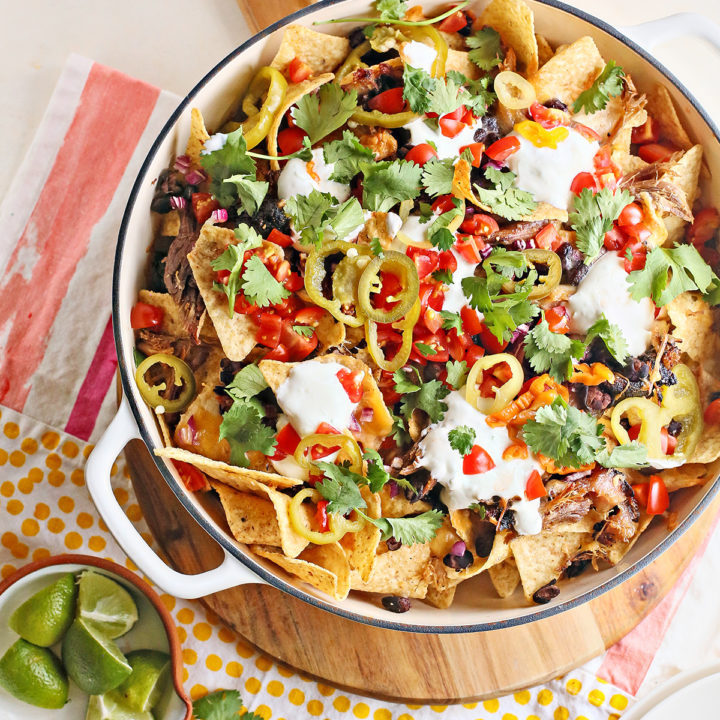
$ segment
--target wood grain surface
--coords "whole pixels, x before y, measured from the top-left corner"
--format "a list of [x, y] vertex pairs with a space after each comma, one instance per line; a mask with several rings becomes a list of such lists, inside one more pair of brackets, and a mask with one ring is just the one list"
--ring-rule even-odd
[[[385, 630], [342, 619], [265, 585], [243, 586], [203, 598], [204, 604], [253, 645], [284, 664], [339, 687], [376, 697], [425, 703], [463, 702], [501, 695], [557, 677], [604, 651], [635, 627], [669, 591], [691, 559], [720, 509], [719, 496], [684, 536], [652, 564], [615, 589], [578, 608], [532, 624], [484, 633], [453, 635], [423, 635]], [[191, 574], [217, 567], [223, 552], [177, 501], [141, 441], [132, 441], [125, 452], [139, 502], [152, 533], [175, 569]], [[237, 0], [251, 28], [257, 30], [309, 3], [296, 0]]]

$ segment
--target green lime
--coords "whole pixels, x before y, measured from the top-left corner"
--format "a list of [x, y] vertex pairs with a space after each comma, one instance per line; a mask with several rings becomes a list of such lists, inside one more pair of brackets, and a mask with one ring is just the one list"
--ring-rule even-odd
[[0, 684], [17, 699], [42, 708], [55, 709], [62, 708], [68, 700], [68, 681], [64, 670], [59, 660], [49, 649], [35, 646], [23, 639], [18, 639], [6, 652], [0, 660]]
[[79, 584], [78, 609], [77, 616], [83, 620], [92, 622], [103, 634], [111, 639], [119, 637], [129, 631], [138, 619], [138, 612], [134, 600], [128, 591], [118, 583], [107, 576], [90, 571], [81, 573]]
[[68, 675], [86, 693], [96, 695], [102, 694], [118, 686], [131, 674], [132, 668], [114, 642], [103, 635], [97, 626], [78, 617], [70, 627], [65, 635], [62, 645], [62, 660]]
[[114, 699], [131, 709], [137, 711], [148, 711], [153, 709], [163, 694], [170, 672], [170, 658], [166, 653], [154, 650], [143, 649], [130, 652], [127, 656], [127, 660], [133, 669], [131, 675], [119, 686], [108, 694]]
[[114, 699], [107, 695], [94, 695], [90, 696], [86, 713], [85, 720], [153, 720], [153, 715], [149, 712], [138, 712], [130, 709], [120, 704]]
[[77, 590], [74, 574], [68, 573], [52, 584], [34, 594], [14, 611], [9, 620], [9, 627], [30, 643], [43, 647], [48, 647], [60, 641], [73, 620]]

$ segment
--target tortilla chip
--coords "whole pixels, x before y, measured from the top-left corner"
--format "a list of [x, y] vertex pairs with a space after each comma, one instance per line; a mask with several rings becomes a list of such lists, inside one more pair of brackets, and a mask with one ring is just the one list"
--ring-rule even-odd
[[440, 36], [444, 39], [449, 49], [460, 50], [464, 50], [466, 46], [465, 43], [465, 37], [456, 32], [448, 33], [443, 31], [439, 31]]
[[170, 212], [166, 213], [161, 216], [161, 223], [159, 233], [160, 236], [169, 237], [175, 237], [178, 235], [180, 227], [180, 216], [177, 210], [171, 210]]
[[347, 37], [337, 36], [319, 32], [300, 25], [290, 25], [285, 29], [280, 47], [275, 57], [271, 63], [272, 67], [284, 72], [291, 61], [296, 58], [305, 63], [309, 66], [313, 76], [334, 71], [345, 59], [350, 51], [350, 45]]
[[424, 601], [435, 607], [442, 609], [446, 609], [452, 605], [457, 587], [458, 586], [453, 586], [442, 589], [440, 589], [431, 584], [428, 587]]
[[679, 343], [679, 347], [691, 360], [703, 364], [706, 370], [714, 375], [720, 375], [720, 338], [713, 330], [715, 313], [711, 307], [704, 301], [699, 293], [693, 292], [684, 292], [672, 300], [666, 307], [669, 318], [674, 327], [672, 335]]
[[[297, 84], [290, 85], [287, 90], [283, 103], [276, 113], [272, 124], [267, 135], [266, 142], [269, 156], [278, 156], [277, 139], [277, 135], [283, 118], [288, 109], [297, 102], [300, 98], [333, 79], [332, 73], [326, 73], [316, 77], [312, 77]], [[279, 164], [277, 160], [271, 160], [270, 165], [272, 170], [279, 170]]]
[[480, 77], [480, 68], [469, 59], [469, 52], [462, 50], [449, 49], [446, 61], [445, 68], [446, 72], [453, 70], [461, 73], [472, 80], [476, 79]]
[[260, 556], [268, 559], [281, 567], [287, 572], [337, 600], [343, 600], [347, 597], [349, 590], [349, 568], [344, 552], [337, 542], [329, 545], [307, 547], [297, 558], [287, 557], [275, 548], [257, 545], [251, 546], [251, 550]]
[[421, 500], [414, 502], [410, 502], [402, 489], [392, 498], [387, 483], [382, 489], [379, 494], [381, 505], [381, 517], [394, 518], [404, 517], [410, 515], [420, 514], [433, 508], [428, 502]]
[[661, 138], [669, 140], [673, 145], [683, 150], [689, 150], [693, 144], [681, 122], [670, 94], [666, 87], [661, 84], [656, 84], [647, 94], [647, 109], [649, 113], [658, 124]]
[[[702, 145], [695, 145], [676, 160], [661, 178], [661, 180], [672, 183], [685, 193], [688, 204], [691, 208], [698, 194], [698, 187], [700, 172], [702, 167], [703, 149]], [[668, 242], [673, 243], [681, 240], [684, 234], [685, 222], [681, 219], [673, 215], [668, 215], [664, 220], [668, 233]]]
[[[175, 338], [188, 338], [189, 334], [184, 326], [182, 314], [179, 307], [170, 294], [141, 289], [138, 295], [140, 301], [161, 309], [163, 313], [163, 320], [157, 329], [164, 334], [171, 335]], [[217, 336], [212, 325], [201, 321], [200, 330], [201, 341], [210, 342], [217, 342]]]
[[[378, 527], [366, 521], [363, 528], [355, 533], [347, 533], [340, 542], [344, 549], [351, 569], [358, 572], [363, 581], [368, 580], [374, 566], [378, 547], [382, 533]], [[361, 488], [361, 493], [367, 504], [366, 513], [369, 517], [376, 518], [381, 517], [381, 507], [378, 495], [372, 494], [366, 486]]]
[[662, 478], [668, 491], [671, 492], [684, 488], [704, 484], [713, 478], [715, 474], [714, 470], [706, 464], [698, 463], [689, 463], [678, 467], [665, 470], [658, 473]]
[[592, 540], [592, 535], [588, 533], [555, 533], [551, 531], [545, 531], [539, 534], [519, 536], [509, 543], [520, 577], [524, 594], [527, 600], [532, 601], [532, 596], [536, 591], [550, 582], [559, 578], [566, 565], [578, 554], [585, 544]]
[[574, 120], [591, 128], [603, 139], [609, 138], [613, 131], [624, 116], [624, 101], [622, 95], [610, 98], [605, 108], [594, 113], [588, 114], [583, 111], [573, 116]]
[[585, 36], [564, 48], [560, 49], [535, 73], [528, 78], [536, 90], [538, 102], [543, 103], [556, 97], [567, 105], [572, 104], [582, 92], [592, 84], [605, 65], [604, 61], [591, 37]]
[[282, 541], [274, 505], [270, 500], [253, 494], [239, 491], [223, 483], [211, 482], [212, 487], [218, 494], [232, 534], [240, 542], [248, 544], [256, 544], [280, 546]]
[[547, 39], [542, 35], [536, 33], [535, 37], [538, 49], [538, 63], [540, 67], [550, 60], [553, 56], [555, 52]]
[[511, 557], [489, 568], [488, 573], [491, 581], [499, 597], [504, 599], [512, 595], [520, 582], [520, 576], [514, 558]]
[[342, 345], [346, 337], [345, 325], [341, 322], [336, 321], [333, 316], [327, 313], [320, 320], [316, 328], [316, 332], [318, 339], [318, 353], [323, 354], [328, 350]]
[[596, 554], [604, 559], [612, 565], [618, 564], [631, 549], [644, 531], [652, 521], [654, 516], [647, 515], [641, 509], [641, 515], [635, 535], [628, 542], [619, 542], [607, 547], [598, 544], [598, 548]]
[[428, 588], [432, 575], [430, 564], [430, 548], [428, 543], [409, 546], [402, 545], [398, 550], [381, 552], [377, 555], [373, 569], [367, 580], [363, 580], [357, 570], [352, 570], [350, 576], [351, 589], [367, 592], [376, 592], [414, 598], [424, 598], [427, 594]]
[[191, 112], [190, 127], [190, 131], [185, 153], [189, 158], [194, 166], [200, 166], [200, 153], [203, 148], [205, 142], [210, 136], [206, 129], [202, 113], [199, 109], [193, 108]]
[[660, 214], [659, 210], [652, 196], [646, 192], [641, 192], [636, 197], [640, 202], [643, 207], [644, 213], [644, 222], [651, 234], [646, 240], [647, 244], [650, 248], [662, 246], [667, 241], [667, 229]]
[[[449, 585], [455, 585], [485, 571], [510, 557], [511, 552], [508, 538], [514, 533], [506, 530], [495, 533], [492, 549], [488, 557], [484, 558], [474, 556], [474, 560], [472, 564], [463, 570], [456, 570], [443, 565], [444, 570], [448, 578]], [[470, 549], [474, 551], [474, 545], [469, 545]]]
[[[376, 382], [368, 366], [356, 357], [335, 353], [332, 353], [315, 358], [309, 362], [336, 362], [357, 373], [362, 372], [363, 376], [361, 387], [363, 394], [356, 411], [358, 418], [364, 409], [369, 408], [373, 410], [372, 420], [366, 422], [361, 425], [361, 430], [352, 433], [353, 437], [366, 448], [377, 449], [383, 440], [390, 432], [392, 428], [392, 417], [385, 404]], [[288, 363], [270, 360], [262, 360], [258, 365], [268, 384], [275, 394], [279, 387], [288, 377], [291, 370], [297, 363]]]
[[163, 414], [159, 414], [155, 413], [158, 425], [159, 425], [163, 441], [166, 447], [170, 447], [173, 445], [172, 436], [169, 426], [166, 419]]
[[233, 361], [242, 361], [255, 345], [255, 323], [248, 315], [233, 313], [232, 317], [228, 317], [228, 300], [224, 294], [214, 289], [215, 273], [211, 266], [212, 261], [221, 255], [230, 244], [236, 244], [236, 239], [232, 230], [211, 225], [204, 224], [193, 249], [188, 255], [189, 264], [226, 357]]
[[[699, 442], [689, 459], [689, 463], [711, 463], [720, 456], [720, 425], [714, 424], [706, 424]], [[707, 407], [715, 394], [720, 390], [720, 379], [706, 371], [704, 366], [696, 373], [700, 395], [700, 403], [702, 408]], [[713, 344], [717, 349], [717, 335], [713, 335]]]
[[492, 0], [483, 12], [479, 20], [480, 26], [490, 26], [499, 32], [505, 44], [510, 46], [515, 52], [520, 70], [529, 75], [536, 72], [538, 68], [538, 46], [534, 32], [534, 16], [527, 4], [521, 0]]

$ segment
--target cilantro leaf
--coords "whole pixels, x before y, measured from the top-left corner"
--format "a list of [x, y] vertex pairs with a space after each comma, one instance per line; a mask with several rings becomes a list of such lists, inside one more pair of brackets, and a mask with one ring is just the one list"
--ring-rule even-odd
[[422, 166], [422, 183], [425, 187], [428, 194], [432, 197], [451, 193], [454, 170], [453, 162], [452, 158], [444, 159], [433, 158]]
[[225, 388], [225, 392], [235, 400], [248, 400], [254, 397], [269, 386], [257, 365], [251, 364], [239, 370], [235, 375], [232, 381]]
[[309, 93], [301, 97], [292, 113], [293, 118], [297, 126], [308, 132], [309, 144], [314, 145], [328, 135], [345, 124], [357, 107], [357, 91], [353, 89], [349, 92], [345, 92], [338, 83], [326, 83], [321, 86], [316, 94]]
[[398, 446], [401, 447], [410, 443], [411, 438], [406, 428], [404, 418], [393, 414], [392, 436]]
[[234, 183], [226, 184], [225, 180], [235, 176], [250, 176], [251, 181], [255, 181], [256, 166], [254, 161], [247, 153], [247, 147], [241, 127], [227, 135], [223, 147], [217, 150], [200, 154], [200, 163], [207, 172], [211, 180], [210, 189], [222, 207], [230, 207], [235, 201], [235, 187]]
[[614, 323], [610, 323], [603, 313], [589, 328], [586, 337], [586, 343], [589, 345], [595, 337], [599, 337], [603, 342], [610, 353], [618, 363], [623, 365], [629, 354], [627, 341], [624, 336], [620, 327]]
[[442, 328], [446, 330], [455, 329], [459, 335], [463, 333], [462, 326], [462, 319], [458, 313], [443, 310], [439, 312], [443, 320]]
[[224, 415], [220, 426], [219, 437], [228, 440], [231, 452], [230, 459], [232, 464], [242, 467], [249, 467], [249, 462], [246, 453], [252, 450], [268, 455], [272, 454], [276, 443], [275, 434], [273, 430], [262, 423], [261, 413], [255, 406], [246, 400], [235, 400], [232, 406]]
[[471, 49], [467, 58], [483, 70], [488, 71], [501, 63], [504, 56], [501, 45], [501, 40], [500, 35], [497, 31], [490, 27], [485, 27], [466, 39], [466, 44]]
[[437, 77], [434, 88], [430, 93], [428, 110], [436, 113], [441, 116], [454, 111], [463, 105], [469, 97], [469, 93], [465, 89], [461, 87], [451, 78], [443, 80]]
[[302, 336], [309, 337], [313, 335], [314, 329], [313, 327], [306, 325], [292, 325], [292, 330], [298, 334]]
[[383, 459], [377, 451], [372, 449], [367, 449], [363, 454], [363, 458], [368, 462], [367, 471], [367, 479], [370, 491], [373, 493], [378, 493], [391, 478], [384, 466]]
[[363, 185], [363, 207], [372, 211], [389, 212], [395, 204], [408, 199], [413, 199], [419, 195], [422, 172], [422, 168], [412, 162], [400, 160], [365, 164], [362, 169], [364, 178]]
[[413, 369], [417, 376], [417, 384], [412, 378], [409, 372], [402, 369], [398, 369], [393, 373], [394, 387], [395, 391], [401, 394], [415, 392], [421, 389], [421, 381], [417, 370]]
[[485, 115], [489, 107], [493, 104], [496, 99], [496, 94], [487, 89], [491, 78], [488, 74], [476, 80], [471, 80], [458, 71], [451, 70], [446, 73], [447, 78], [454, 80], [458, 85], [464, 86], [468, 94], [464, 102], [465, 106], [472, 110], [476, 116], [481, 117]]
[[342, 240], [354, 230], [363, 225], [365, 221], [362, 207], [356, 197], [351, 197], [340, 205], [332, 207], [327, 214], [327, 226], [332, 229], [335, 240]]
[[384, 253], [382, 245], [379, 239], [375, 237], [370, 240], [370, 246], [374, 256], [380, 257], [383, 256]]
[[428, 357], [437, 354], [435, 349], [430, 345], [417, 341], [414, 343], [416, 348], [423, 356]]
[[310, 244], [322, 242], [321, 228], [323, 227], [326, 213], [331, 208], [335, 201], [332, 195], [313, 189], [309, 195], [295, 195], [289, 198], [284, 207], [284, 212], [293, 221], [293, 229], [301, 236], [302, 244]]
[[410, 391], [406, 390], [401, 403], [400, 409], [403, 415], [408, 419], [415, 409], [419, 409], [427, 413], [433, 423], [439, 422], [449, 407], [443, 400], [451, 391], [440, 381], [436, 379], [423, 383], [418, 376], [418, 380], [421, 384], [418, 389]]
[[572, 373], [572, 360], [582, 357], [585, 350], [585, 344], [581, 341], [572, 339], [562, 334], [552, 332], [544, 316], [539, 323], [528, 333], [524, 340], [525, 356], [533, 370], [539, 374], [547, 372], [558, 382], [563, 382], [569, 378]]
[[245, 264], [245, 269], [242, 276], [242, 288], [249, 303], [262, 307], [279, 303], [291, 293], [279, 282], [272, 275], [257, 255], [252, 255]]
[[326, 163], [334, 163], [333, 173], [329, 176], [331, 180], [347, 184], [360, 172], [362, 162], [372, 162], [374, 158], [373, 151], [361, 144], [356, 136], [350, 130], [344, 130], [342, 139], [329, 142], [323, 146], [324, 159]]
[[454, 207], [450, 210], [436, 217], [427, 229], [427, 237], [430, 243], [442, 251], [449, 250], [453, 245], [456, 239], [454, 233], [447, 227], [460, 217], [464, 217], [465, 211], [463, 202], [457, 198], [453, 198]]
[[407, 103], [411, 111], [419, 115], [425, 114], [430, 109], [430, 93], [435, 89], [435, 78], [431, 77], [425, 70], [408, 66], [405, 66], [403, 73], [403, 98]]
[[590, 87], [579, 95], [573, 105], [573, 112], [578, 113], [582, 111], [591, 114], [603, 109], [607, 106], [609, 99], [622, 93], [625, 74], [622, 67], [616, 65], [615, 60], [610, 60], [605, 66], [603, 70]]
[[452, 429], [448, 434], [449, 444], [454, 449], [463, 457], [468, 454], [471, 450], [476, 438], [476, 434], [474, 429], [466, 425], [462, 425]]
[[193, 716], [198, 720], [237, 720], [240, 711], [242, 707], [242, 703], [238, 690], [218, 690], [194, 701], [193, 704]]
[[677, 243], [674, 248], [656, 247], [647, 256], [645, 266], [642, 270], [633, 271], [628, 276], [627, 281], [630, 285], [630, 296], [637, 301], [644, 297], [651, 297], [658, 307], [665, 306], [684, 291], [698, 290], [705, 293], [717, 279], [715, 275], [694, 246], [689, 244], [681, 245]]
[[214, 283], [214, 288], [225, 293], [228, 298], [228, 316], [233, 317], [236, 295], [240, 290], [245, 251], [259, 247], [262, 243], [262, 237], [252, 228], [246, 224], [242, 223], [233, 231], [239, 241], [236, 245], [229, 245], [221, 255], [210, 263], [213, 270], [226, 270], [230, 272], [227, 283]]
[[366, 507], [366, 503], [360, 492], [360, 486], [366, 483], [365, 478], [353, 472], [346, 467], [323, 461], [318, 461], [314, 463], [324, 474], [324, 481], [314, 484], [314, 489], [318, 491], [329, 503], [326, 511], [344, 515], [351, 511]]
[[224, 182], [233, 184], [236, 189], [237, 195], [240, 201], [240, 207], [251, 216], [255, 215], [266, 195], [269, 187], [267, 182], [256, 180], [252, 175], [246, 175], [236, 174], [226, 179]]
[[432, 277], [437, 281], [447, 285], [453, 284], [453, 278], [452, 273], [448, 270], [438, 270], [432, 273]]
[[613, 223], [619, 216], [621, 212], [633, 199], [627, 190], [616, 192], [609, 188], [604, 188], [595, 194], [588, 188], [584, 188], [579, 195], [574, 198], [574, 212], [569, 215], [569, 221], [576, 234], [576, 245], [585, 255], [585, 264], [590, 263], [599, 253], [602, 248], [605, 235], [612, 227]]
[[623, 445], [619, 445], [615, 447], [610, 452], [606, 447], [597, 454], [596, 461], [605, 467], [625, 468], [640, 467], [648, 464], [647, 453], [647, 447], [635, 440]]
[[446, 364], [447, 375], [446, 382], [456, 390], [464, 385], [467, 375], [467, 362], [463, 360], [464, 361], [448, 361]]
[[377, 526], [382, 532], [382, 540], [386, 540], [391, 537], [405, 545], [421, 544], [432, 540], [443, 522], [444, 514], [438, 510], [430, 510], [419, 515], [411, 517], [374, 519], [364, 515], [365, 519]]
[[407, 11], [407, 5], [406, 0], [376, 0], [375, 5], [376, 10], [380, 13], [380, 20], [383, 22], [390, 22], [402, 19]]
[[493, 183], [494, 187], [490, 189], [483, 188], [476, 184], [474, 186], [478, 199], [490, 208], [491, 212], [509, 220], [519, 220], [531, 213], [538, 206], [531, 193], [512, 186], [516, 176], [511, 171], [503, 172], [491, 167], [487, 167], [484, 172], [486, 179]]

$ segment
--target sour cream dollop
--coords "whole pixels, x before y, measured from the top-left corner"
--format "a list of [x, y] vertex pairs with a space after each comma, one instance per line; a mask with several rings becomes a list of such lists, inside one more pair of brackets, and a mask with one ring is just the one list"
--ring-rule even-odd
[[453, 282], [449, 285], [444, 295], [443, 310], [455, 313], [459, 313], [462, 308], [468, 304], [468, 300], [463, 291], [462, 286], [462, 280], [468, 277], [474, 276], [477, 264], [467, 261], [460, 253], [452, 252], [457, 261], [457, 268], [452, 274], [452, 278]]
[[460, 148], [473, 143], [475, 131], [482, 125], [481, 120], [470, 126], [465, 126], [457, 136], [451, 138], [443, 135], [439, 128], [435, 128], [432, 124], [421, 118], [411, 122], [404, 126], [410, 133], [410, 144], [415, 145], [426, 143], [432, 143], [436, 149], [439, 159], [450, 158], [456, 159], [460, 154]]
[[406, 63], [412, 67], [421, 69], [430, 74], [432, 70], [432, 65], [435, 61], [437, 57], [437, 51], [428, 45], [418, 41], [411, 41], [402, 45], [402, 54]]
[[[486, 417], [466, 401], [463, 392], [454, 391], [446, 399], [448, 410], [440, 422], [430, 425], [420, 443], [421, 456], [419, 461], [443, 487], [440, 496], [450, 511], [467, 508], [470, 504], [490, 500], [496, 496], [507, 499], [515, 515], [515, 529], [520, 534], [538, 534], [542, 528], [542, 519], [539, 512], [540, 499], [530, 501], [525, 498], [525, 489], [528, 478], [535, 469], [542, 474], [542, 469], [530, 452], [527, 459], [502, 460], [503, 451], [512, 443], [505, 428], [492, 428], [486, 424]], [[467, 475], [463, 472], [463, 456], [449, 444], [449, 432], [462, 424], [475, 430], [475, 443], [483, 448], [493, 459], [496, 467], [484, 473]]]
[[336, 375], [339, 371], [345, 369], [343, 365], [333, 362], [304, 361], [299, 363], [292, 368], [287, 378], [277, 389], [276, 396], [279, 405], [296, 431], [302, 437], [313, 434], [321, 423], [325, 422], [341, 432], [348, 428], [357, 403], [352, 402]]
[[650, 331], [654, 320], [654, 307], [650, 298], [643, 298], [638, 302], [629, 295], [627, 280], [623, 259], [616, 253], [611, 251], [605, 254], [594, 263], [569, 300], [569, 306], [571, 313], [570, 332], [585, 334], [592, 324], [604, 314], [608, 321], [618, 326], [628, 343], [628, 351], [633, 357], [642, 354], [647, 348], [651, 335]]
[[517, 137], [521, 147], [506, 160], [507, 166], [516, 176], [515, 185], [519, 188], [531, 193], [537, 202], [545, 202], [555, 207], [566, 210], [570, 207], [573, 198], [570, 187], [575, 176], [581, 172], [589, 172], [593, 170], [593, 159], [599, 148], [597, 141], [590, 141], [573, 129], [569, 129], [567, 139], [557, 143], [557, 148], [537, 147], [531, 142], [514, 131], [511, 135]]
[[279, 199], [286, 200], [297, 195], [308, 195], [314, 190], [331, 194], [341, 203], [350, 197], [350, 189], [348, 185], [329, 180], [334, 168], [334, 163], [325, 163], [322, 148], [317, 148], [312, 151], [312, 161], [307, 162], [298, 158], [293, 158], [287, 161], [278, 178], [277, 186]]

